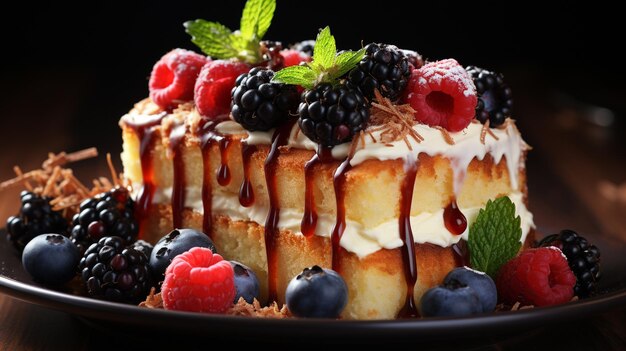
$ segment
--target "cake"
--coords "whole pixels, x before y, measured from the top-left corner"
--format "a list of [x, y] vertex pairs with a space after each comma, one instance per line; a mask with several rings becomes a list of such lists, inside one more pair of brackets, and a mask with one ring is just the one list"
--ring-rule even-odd
[[[233, 58], [209, 45], [212, 33], [202, 19], [184, 24], [195, 42], [208, 57], [180, 49], [168, 53], [155, 65], [150, 82], [151, 94], [121, 118], [124, 175], [133, 187], [139, 215], [142, 239], [154, 242], [174, 228], [191, 228], [203, 231], [214, 241], [217, 251], [227, 259], [239, 261], [253, 269], [260, 279], [262, 302], [284, 302], [286, 285], [304, 268], [316, 265], [337, 271], [347, 284], [349, 301], [341, 317], [348, 319], [385, 319], [417, 315], [422, 294], [440, 283], [452, 268], [469, 264], [466, 242], [471, 224], [488, 201], [505, 196], [510, 198], [521, 221], [521, 242], [528, 244], [533, 241], [533, 217], [527, 208], [525, 158], [528, 148], [510, 116], [511, 93], [500, 75], [473, 66], [465, 69], [452, 59], [426, 63], [418, 53], [383, 44], [371, 44], [360, 50], [335, 53], [334, 39], [328, 27], [320, 31], [316, 43], [304, 50], [302, 44], [286, 50], [277, 42], [254, 42], [261, 51]], [[331, 111], [344, 120], [332, 122]], [[325, 50], [326, 58], [314, 50]]]
[[251, 0], [246, 3], [239, 31], [231, 31], [218, 23], [198, 20], [185, 23], [186, 30], [205, 55], [182, 49], [171, 50], [156, 63], [150, 76], [149, 95], [121, 118], [124, 172], [121, 177], [108, 154], [111, 180], [99, 176], [91, 189], [81, 183], [64, 164], [96, 155], [95, 150], [50, 155], [40, 170], [24, 173], [16, 166], [17, 178], [0, 184], [0, 189], [23, 183], [20, 212], [7, 220], [8, 238], [23, 255], [24, 269], [38, 282], [58, 286], [75, 282], [91, 298], [173, 310], [280, 318], [293, 317], [373, 319], [464, 316], [529, 306], [551, 306], [594, 294], [600, 274], [599, 249], [569, 229], [535, 242], [535, 226], [528, 205], [525, 165], [528, 149], [512, 118], [512, 94], [502, 75], [476, 66], [462, 66], [454, 59], [426, 61], [417, 52], [382, 43], [371, 43], [357, 50], [338, 51], [329, 27], [320, 30], [315, 41], [304, 41], [286, 48], [279, 42], [262, 41], [276, 6], [275, 0]]
[[124, 149], [122, 156], [125, 174], [135, 189], [138, 203], [146, 207], [141, 225], [145, 239], [153, 242], [173, 228], [189, 227], [202, 230], [212, 238], [219, 252], [225, 257], [242, 262], [255, 270], [261, 280], [263, 300], [284, 301], [284, 291], [289, 281], [305, 267], [318, 265], [339, 271], [347, 283], [350, 299], [342, 317], [358, 319], [393, 318], [415, 307], [426, 290], [438, 284], [453, 267], [463, 264], [463, 241], [467, 240], [468, 228], [488, 200], [503, 196], [511, 198], [521, 219], [523, 243], [532, 240], [533, 222], [526, 205], [525, 153], [528, 149], [511, 119], [500, 127], [486, 130], [484, 125], [475, 121], [457, 133], [418, 123], [410, 127], [419, 138], [405, 138], [388, 142], [381, 141], [385, 130], [372, 126], [361, 139], [319, 151], [319, 145], [308, 138], [293, 121], [267, 132], [250, 132], [226, 116], [217, 119], [202, 117], [193, 103], [182, 104], [168, 112], [147, 99], [138, 103], [120, 122], [123, 131]]

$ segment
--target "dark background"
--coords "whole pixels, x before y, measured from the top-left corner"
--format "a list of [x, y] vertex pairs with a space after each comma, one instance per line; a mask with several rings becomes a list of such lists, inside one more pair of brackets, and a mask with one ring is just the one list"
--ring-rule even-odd
[[[178, 47], [195, 49], [181, 25], [186, 20], [200, 18], [218, 21], [236, 30], [244, 0], [232, 1], [206, 1], [184, 4], [180, 1], [165, 3], [154, 2], [96, 3], [73, 5], [54, 2], [39, 4], [24, 1], [13, 11], [2, 11], [0, 25], [2, 39], [0, 103], [4, 138], [0, 138], [0, 149], [19, 148], [20, 143], [41, 143], [42, 152], [64, 149], [73, 150], [94, 145], [117, 154], [121, 147], [117, 121], [134, 103], [147, 95], [147, 81], [153, 64], [170, 49]], [[318, 28], [330, 25], [341, 49], [353, 49], [372, 41], [385, 42], [416, 50], [431, 59], [455, 58], [463, 65], [472, 64], [504, 72], [516, 93], [520, 88], [532, 93], [534, 86], [550, 85], [586, 102], [602, 105], [609, 103], [619, 112], [624, 112], [624, 103], [613, 97], [624, 95], [623, 58], [614, 57], [621, 27], [615, 11], [600, 5], [586, 4], [579, 7], [569, 4], [550, 10], [527, 2], [467, 3], [461, 5], [442, 2], [413, 1], [408, 4], [398, 1], [366, 2], [350, 1], [338, 9], [338, 1], [296, 1], [280, 0], [267, 38], [290, 43], [315, 37]], [[11, 161], [21, 161], [17, 152]]]

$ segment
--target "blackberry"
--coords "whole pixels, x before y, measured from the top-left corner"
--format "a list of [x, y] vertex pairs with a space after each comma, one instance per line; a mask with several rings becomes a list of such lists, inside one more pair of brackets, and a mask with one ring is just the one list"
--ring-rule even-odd
[[547, 237], [540, 241], [539, 246], [543, 247], [554, 246], [559, 247], [567, 258], [569, 266], [577, 277], [577, 281], [574, 290], [574, 294], [581, 298], [587, 297], [594, 293], [597, 287], [597, 283], [601, 277], [600, 266], [600, 250], [594, 245], [590, 245], [588, 241], [574, 231], [570, 230], [563, 230], [558, 234], [554, 234]]
[[466, 70], [472, 78], [476, 87], [478, 100], [477, 102], [475, 118], [484, 124], [488, 119], [491, 127], [497, 127], [503, 124], [506, 119], [511, 113], [513, 103], [512, 92], [508, 85], [504, 82], [504, 78], [502, 74], [490, 71], [474, 66], [467, 66]]
[[292, 45], [292, 49], [302, 52], [312, 57], [314, 52], [315, 40], [305, 40]]
[[359, 89], [347, 84], [342, 84], [335, 86], [328, 83], [322, 83], [303, 93], [302, 100], [298, 109], [299, 115], [298, 123], [303, 133], [313, 141], [327, 147], [331, 147], [349, 141], [359, 132], [365, 128], [370, 116], [369, 106]]
[[413, 69], [418, 69], [422, 67], [426, 62], [426, 60], [424, 60], [423, 56], [418, 53], [418, 52], [411, 50], [403, 50], [405, 49], [401, 50], [405, 55], [407, 58], [409, 62], [413, 67]]
[[124, 248], [124, 241], [121, 237], [112, 236], [102, 238], [87, 249], [79, 263], [82, 281], [85, 283], [89, 296], [99, 299], [136, 304], [143, 300], [148, 294], [151, 287], [151, 278], [148, 263], [148, 259], [145, 254], [131, 247]]
[[60, 234], [67, 235], [68, 224], [61, 212], [53, 211], [50, 205], [50, 198], [40, 196], [32, 192], [24, 191], [20, 193], [21, 203], [21, 207], [18, 215], [9, 217], [6, 224], [8, 234], [8, 238], [19, 251], [23, 250], [27, 243], [35, 237], [41, 234]]
[[283, 68], [283, 58], [280, 52], [283, 48], [282, 43], [277, 41], [270, 41], [266, 40], [260, 42], [260, 48], [261, 56], [262, 60], [267, 67], [273, 70], [278, 70]]
[[270, 82], [275, 73], [271, 70], [259, 67], [250, 69], [249, 73], [240, 75], [237, 79], [235, 86], [232, 91], [231, 111], [234, 120], [250, 131], [266, 131], [275, 127], [281, 124], [289, 118], [291, 114], [295, 115], [298, 107], [299, 99], [299, 95], [296, 87], [292, 85]]
[[392, 101], [397, 101], [408, 84], [411, 72], [408, 58], [406, 56], [403, 51], [392, 45], [371, 43], [365, 47], [366, 53], [364, 57], [360, 62], [349, 74], [349, 80], [361, 89], [367, 99], [371, 101], [374, 97], [374, 90], [378, 89], [383, 97], [387, 97]]
[[130, 246], [136, 250], [145, 254], [145, 256], [149, 259], [151, 255], [153, 249], [153, 245], [143, 240], [137, 240]]
[[73, 227], [71, 231], [71, 237], [74, 244], [78, 247], [81, 254], [93, 243], [106, 236], [117, 236], [124, 240], [127, 245], [134, 241], [138, 234], [139, 227], [134, 215], [134, 202], [131, 197], [129, 191], [125, 188], [117, 187], [107, 192], [100, 194], [92, 198], [83, 201], [80, 205], [80, 210], [73, 218]]

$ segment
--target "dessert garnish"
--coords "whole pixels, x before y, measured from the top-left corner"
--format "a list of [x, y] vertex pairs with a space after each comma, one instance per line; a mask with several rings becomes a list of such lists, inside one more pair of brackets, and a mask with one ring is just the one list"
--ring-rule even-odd
[[508, 197], [504, 196], [494, 200], [489, 200], [484, 209], [481, 209], [475, 221], [470, 228], [468, 243], [471, 263], [471, 267], [480, 271], [485, 272], [493, 278], [495, 278], [500, 267], [505, 263], [517, 255], [521, 247], [521, 218], [515, 214], [515, 206]]
[[286, 303], [289, 310], [293, 315], [299, 317], [322, 318], [338, 318], [347, 303], [348, 297], [347, 287], [344, 281], [338, 273], [330, 269], [326, 269], [316, 266], [304, 269], [302, 273], [293, 278], [288, 285], [286, 291]]
[[569, 302], [574, 295], [573, 289], [577, 279], [571, 270], [565, 257], [559, 248], [552, 247], [531, 249], [523, 251], [516, 257], [508, 262], [500, 269], [496, 281], [500, 301], [506, 304], [512, 305], [518, 302], [522, 305], [547, 306]]
[[219, 254], [214, 254], [210, 248], [195, 247], [177, 256], [172, 260], [165, 273], [165, 279], [162, 286], [162, 296], [164, 308], [173, 310], [218, 313], [223, 313], [231, 307], [236, 294], [234, 279], [234, 271], [229, 262], [224, 260]]
[[586, 238], [571, 230], [563, 230], [559, 233], [550, 235], [541, 240], [538, 246], [543, 247], [556, 247], [560, 249], [566, 257], [570, 267], [576, 276], [577, 281], [574, 290], [575, 295], [579, 297], [587, 297], [593, 294], [597, 289], [597, 283], [601, 277], [600, 270], [600, 251], [596, 246], [588, 242]]

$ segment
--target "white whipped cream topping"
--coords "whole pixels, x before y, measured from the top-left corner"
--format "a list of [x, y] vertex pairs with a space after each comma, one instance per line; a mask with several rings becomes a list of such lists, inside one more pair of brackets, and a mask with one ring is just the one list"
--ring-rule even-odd
[[[394, 249], [402, 246], [402, 242], [399, 236], [399, 226], [397, 218], [368, 229], [358, 222], [346, 218], [346, 227], [340, 243], [342, 247], [362, 258], [383, 248], [388, 249]], [[415, 243], [421, 244], [428, 243], [443, 247], [447, 247], [456, 243], [461, 239], [468, 240], [469, 228], [477, 217], [480, 207], [459, 208], [466, 217], [468, 222], [467, 230], [461, 235], [451, 234], [445, 227], [442, 209], [432, 213], [421, 213], [410, 218], [411, 226]], [[237, 195], [214, 189], [212, 209], [214, 215], [224, 215], [229, 217], [233, 220], [252, 221], [264, 225], [269, 211], [269, 207], [256, 202], [249, 208], [241, 206]], [[522, 194], [517, 192], [508, 195], [516, 207], [516, 213], [521, 219], [522, 235], [521, 242], [524, 242], [529, 231], [534, 228], [533, 217], [524, 204]], [[300, 226], [303, 215], [302, 211], [291, 209], [281, 209], [278, 227], [282, 230], [288, 230], [301, 235]], [[185, 206], [199, 213], [203, 213], [201, 189], [197, 187], [187, 187]], [[326, 214], [319, 214], [315, 234], [319, 236], [330, 237], [335, 224], [336, 217]], [[155, 203], [170, 203], [172, 187], [168, 188], [161, 188], [156, 191], [154, 199]]]
[[[387, 144], [373, 141], [370, 137], [365, 137], [365, 147], [358, 149], [349, 163], [354, 166], [369, 159], [388, 160], [405, 159], [410, 155], [424, 153], [430, 156], [440, 155], [450, 159], [454, 177], [454, 193], [458, 195], [464, 182], [467, 168], [473, 159], [483, 160], [488, 153], [492, 156], [496, 165], [505, 156], [512, 189], [518, 189], [519, 185], [518, 179], [519, 169], [524, 166], [520, 159], [523, 152], [528, 147], [514, 125], [509, 123], [505, 129], [490, 129], [496, 138], [488, 134], [484, 138], [484, 145], [481, 141], [482, 124], [472, 123], [462, 131], [449, 134], [454, 141], [453, 145], [448, 144], [441, 131], [423, 124], [417, 124], [412, 128], [425, 139], [421, 142], [408, 138], [408, 146], [404, 139]], [[303, 134], [295, 124], [287, 145], [291, 147], [316, 151], [319, 146]], [[266, 132], [248, 132], [249, 136], [243, 140], [252, 145], [266, 145], [271, 143], [273, 130]], [[332, 155], [335, 159], [342, 160], [348, 155], [350, 145], [346, 143], [332, 148]], [[382, 131], [371, 133], [377, 141]], [[246, 133], [242, 128], [237, 134]]]

